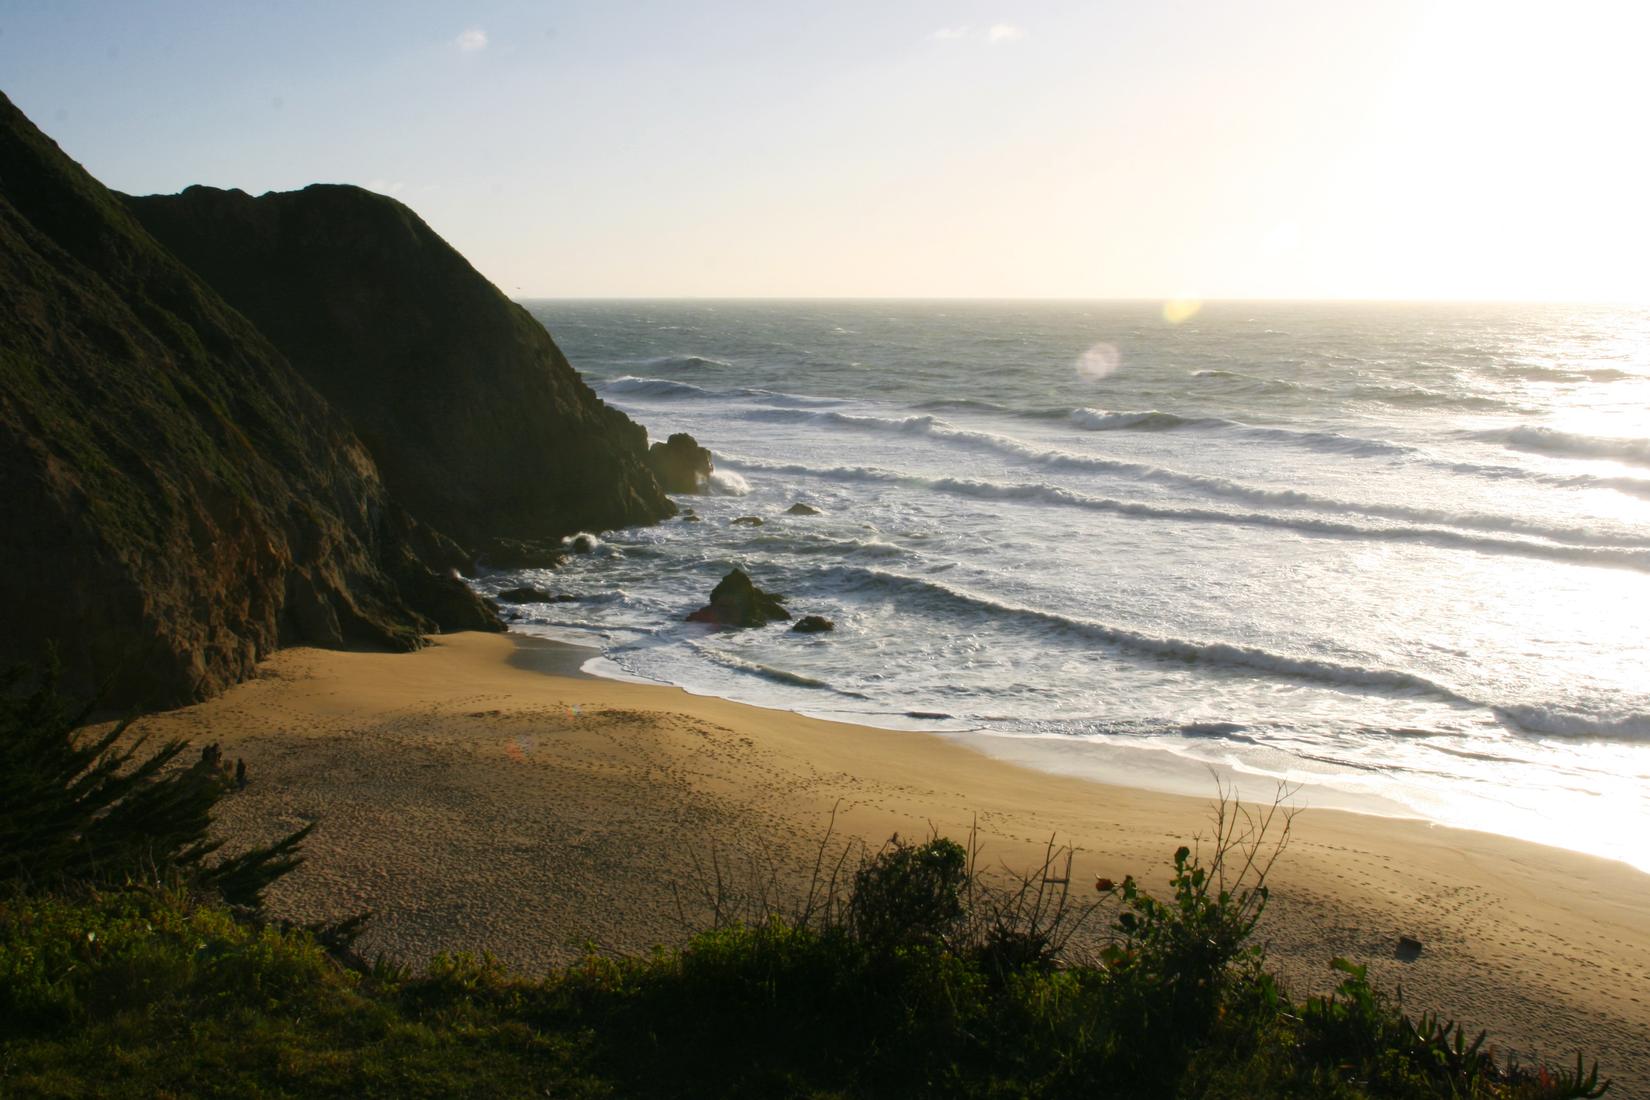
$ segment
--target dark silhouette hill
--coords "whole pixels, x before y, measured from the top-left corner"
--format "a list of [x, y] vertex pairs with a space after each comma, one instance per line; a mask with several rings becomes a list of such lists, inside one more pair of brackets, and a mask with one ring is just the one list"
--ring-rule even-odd
[[197, 186], [176, 195], [125, 199], [150, 232], [255, 324], [351, 424], [374, 458], [393, 496], [417, 516], [474, 550], [485, 552], [501, 541], [550, 543], [572, 533], [654, 522], [676, 512], [646, 464], [646, 431], [600, 401], [576, 373], [542, 325], [493, 286], [407, 207], [387, 197], [352, 186], [314, 185], [299, 191], [252, 195]]
[[149, 234], [127, 208], [0, 95], [0, 464], [0, 509], [6, 528], [0, 547], [0, 663], [36, 660], [54, 643], [72, 685], [106, 685], [105, 701], [162, 704], [194, 700], [248, 675], [258, 657], [283, 644], [411, 646], [435, 628], [498, 627], [497, 618], [448, 571], [465, 559], [459, 549], [392, 500], [369, 453], [351, 429], [270, 341]]

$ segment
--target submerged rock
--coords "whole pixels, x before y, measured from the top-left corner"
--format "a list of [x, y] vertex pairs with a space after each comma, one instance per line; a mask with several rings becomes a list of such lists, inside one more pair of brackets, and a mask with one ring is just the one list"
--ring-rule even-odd
[[477, 556], [479, 563], [489, 568], [504, 570], [536, 568], [558, 568], [566, 563], [568, 556], [567, 548], [559, 539], [552, 541], [503, 538], [495, 538], [485, 542]]
[[496, 597], [500, 602], [515, 604], [534, 603], [565, 602], [566, 598], [555, 595], [545, 590], [532, 586], [522, 586], [500, 591]]
[[702, 493], [706, 490], [713, 467], [711, 452], [697, 444], [696, 440], [688, 433], [674, 433], [663, 443], [653, 442], [646, 454], [647, 463], [659, 484], [666, 492], [688, 494]]
[[834, 621], [818, 615], [807, 615], [798, 620], [792, 628], [792, 632], [801, 633], [813, 633], [834, 631]]
[[686, 621], [705, 622], [721, 626], [745, 628], [759, 626], [771, 621], [789, 620], [791, 616], [781, 603], [778, 596], [759, 589], [742, 569], [735, 568], [720, 581], [711, 593], [708, 605], [686, 616]]
[[756, 526], [760, 526], [764, 525], [764, 521], [761, 517], [753, 516], [742, 516], [736, 518], [731, 521], [732, 525]]
[[822, 514], [820, 510], [802, 502], [797, 502], [785, 511], [789, 515], [808, 516], [813, 516]]

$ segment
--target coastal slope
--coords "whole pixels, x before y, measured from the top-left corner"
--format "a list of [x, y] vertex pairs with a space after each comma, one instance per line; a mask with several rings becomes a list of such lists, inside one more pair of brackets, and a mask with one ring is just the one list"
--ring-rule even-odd
[[153, 239], [117, 199], [0, 95], [0, 361], [0, 501], [8, 526], [0, 559], [1, 663], [34, 662], [53, 647], [73, 688], [101, 689], [104, 702], [160, 706], [201, 698], [251, 674], [257, 661], [282, 645], [416, 647], [422, 634], [441, 628], [497, 628], [497, 619], [449, 572], [463, 554], [391, 499], [367, 450], [344, 422], [262, 334]]
[[127, 206], [151, 232], [262, 330], [349, 421], [377, 463], [392, 494], [412, 512], [466, 545], [483, 551], [498, 539], [552, 542], [572, 533], [654, 522], [676, 512], [646, 465], [646, 431], [606, 404], [577, 375], [544, 327], [495, 288], [412, 211], [391, 198], [351, 186], [317, 184], [298, 191], [253, 195], [197, 186], [174, 196], [128, 197]]

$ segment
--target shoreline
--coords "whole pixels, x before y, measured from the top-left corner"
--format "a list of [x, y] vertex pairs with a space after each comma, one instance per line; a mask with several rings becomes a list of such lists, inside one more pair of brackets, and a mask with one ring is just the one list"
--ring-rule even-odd
[[[452, 634], [413, 655], [285, 649], [260, 666], [260, 675], [203, 704], [141, 719], [138, 729], [209, 743], [249, 763], [250, 787], [228, 799], [217, 829], [231, 851], [319, 820], [305, 864], [270, 893], [275, 914], [307, 922], [375, 910], [359, 947], [421, 964], [438, 951], [489, 951], [529, 975], [579, 956], [586, 944], [629, 953], [685, 939], [680, 898], [692, 894], [694, 859], [807, 876], [833, 814], [837, 835], [877, 846], [895, 831], [909, 837], [977, 831], [986, 863], [1028, 869], [1039, 864], [1050, 836], [1074, 849], [1073, 884], [1131, 873], [1149, 890], [1162, 890], [1172, 850], [1208, 830], [1209, 801], [1032, 770], [935, 733], [880, 730], [585, 674], [577, 647], [519, 635]], [[1296, 815], [1291, 843], [1271, 876], [1272, 899], [1260, 930], [1273, 969], [1298, 993], [1332, 987], [1328, 961], [1339, 954], [1370, 965], [1372, 979], [1390, 992], [1401, 984], [1409, 1011], [1437, 1010], [1524, 1057], [1572, 1058], [1579, 1047], [1600, 1059], [1624, 1096], [1650, 1092], [1650, 876], [1609, 859], [1418, 821], [1310, 807]], [[1400, 934], [1426, 945], [1413, 963], [1393, 957]]]
[[1480, 833], [1623, 864], [1641, 874], [1650, 875], [1650, 855], [1639, 855], [1639, 862], [1564, 843], [1550, 836], [1532, 835], [1532, 830], [1500, 830], [1488, 824], [1447, 820], [1385, 793], [1352, 791], [1322, 776], [1281, 777], [1250, 769], [1230, 760], [1216, 762], [1183, 755], [1171, 749], [1054, 734], [1013, 733], [976, 725], [947, 726], [926, 719], [957, 721], [950, 715], [884, 712], [872, 715], [813, 708], [797, 703], [755, 700], [630, 673], [609, 659], [600, 645], [555, 636], [556, 626], [509, 623], [508, 635], [589, 654], [575, 671], [586, 677], [678, 691], [694, 696], [762, 710], [787, 713], [822, 721], [899, 733], [914, 732], [937, 737], [1003, 762], [1044, 774], [1189, 798], [1204, 798], [1218, 783], [1249, 794], [1286, 789], [1299, 806], [1387, 819], [1420, 822], [1443, 828]]

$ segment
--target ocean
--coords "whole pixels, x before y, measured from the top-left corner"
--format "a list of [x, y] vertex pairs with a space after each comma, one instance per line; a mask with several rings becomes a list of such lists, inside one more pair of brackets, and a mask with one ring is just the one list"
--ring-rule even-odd
[[[1210, 796], [1218, 778], [1257, 798], [1288, 782], [1296, 803], [1418, 817], [1650, 864], [1650, 585], [1650, 310], [1563, 306], [1231, 303], [527, 301], [597, 393], [661, 438], [685, 430], [715, 454], [712, 493], [678, 500], [700, 518], [605, 534], [559, 569], [483, 576], [483, 592], [531, 582], [573, 599], [516, 608], [516, 628], [600, 648], [590, 671], [899, 731], [926, 729], [1037, 769]], [[834, 619], [834, 633], [797, 635], [782, 625], [725, 633], [682, 621], [734, 565], [784, 597], [792, 612]], [[799, 501], [820, 515], [786, 514]]]

